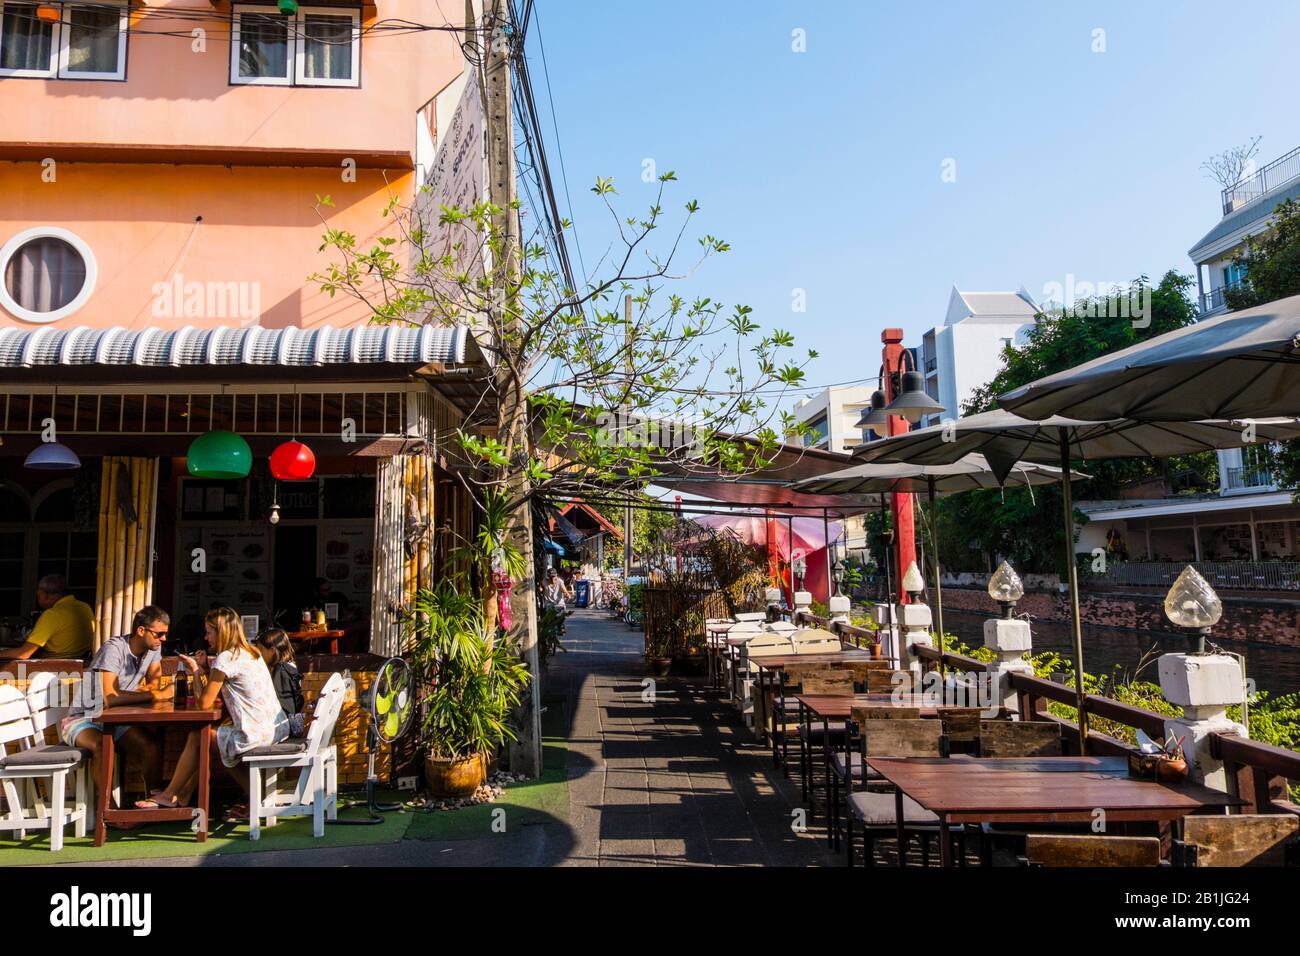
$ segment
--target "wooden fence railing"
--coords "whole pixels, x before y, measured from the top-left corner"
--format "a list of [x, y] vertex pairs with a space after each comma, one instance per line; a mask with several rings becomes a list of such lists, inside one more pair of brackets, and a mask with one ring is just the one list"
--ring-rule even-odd
[[[1300, 815], [1300, 806], [1292, 800], [1290, 787], [1300, 782], [1300, 752], [1255, 741], [1231, 734], [1218, 733], [1211, 736], [1210, 755], [1224, 763], [1231, 792], [1248, 802], [1242, 812], [1253, 813], [1285, 812]], [[1077, 707], [1074, 687], [1027, 674], [1014, 673], [1010, 678], [1011, 687], [1017, 692], [1019, 712], [1024, 719], [1050, 721], [1061, 724], [1067, 750], [1078, 753], [1079, 728], [1076, 722], [1048, 713], [1049, 701]], [[1086, 694], [1084, 700], [1084, 713], [1140, 730], [1158, 741], [1165, 736], [1165, 715], [1095, 694]], [[993, 665], [970, 657], [946, 652], [942, 656], [936, 648], [920, 646], [915, 649], [918, 656], [932, 665], [942, 660], [946, 667], [966, 672], [988, 671]], [[1089, 728], [1088, 751], [1096, 755], [1126, 756], [1135, 750], [1133, 746], [1118, 739]]]

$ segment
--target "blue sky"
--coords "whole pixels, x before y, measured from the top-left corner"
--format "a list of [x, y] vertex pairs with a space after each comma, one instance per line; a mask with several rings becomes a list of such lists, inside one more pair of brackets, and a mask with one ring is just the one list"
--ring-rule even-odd
[[[1261, 164], [1300, 145], [1300, 112], [1295, 107], [1294, 63], [1300, 3], [1019, 2], [883, 3], [537, 0], [527, 48], [540, 111], [549, 123], [548, 75], [578, 239], [589, 270], [610, 241], [608, 219], [588, 189], [597, 175], [613, 176], [629, 213], [648, 205], [654, 189], [640, 179], [645, 158], [680, 178], [669, 209], [692, 196], [701, 201], [700, 227], [729, 240], [733, 247], [680, 291], [750, 304], [761, 324], [786, 328], [822, 355], [810, 366], [808, 383], [822, 385], [876, 375], [881, 328], [901, 325], [911, 346], [943, 318], [952, 284], [975, 291], [1027, 289], [1038, 298], [1047, 282], [1114, 282], [1192, 268], [1185, 252], [1219, 219], [1218, 188], [1198, 167], [1208, 156], [1262, 134]], [[548, 144], [561, 209], [566, 207], [555, 142]], [[806, 312], [792, 312], [794, 289], [806, 290]], [[795, 29], [804, 30], [806, 52], [791, 51]], [[955, 182], [943, 182], [944, 160], [955, 161]], [[1096, 29], [1104, 30], [1105, 52], [1093, 52]], [[539, 35], [549, 70], [542, 71]]]

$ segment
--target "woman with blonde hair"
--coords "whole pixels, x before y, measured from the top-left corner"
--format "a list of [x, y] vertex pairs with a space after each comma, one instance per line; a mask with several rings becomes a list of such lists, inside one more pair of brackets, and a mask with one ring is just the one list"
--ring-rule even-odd
[[[220, 695], [229, 721], [217, 728], [216, 745], [223, 764], [247, 794], [248, 787], [247, 771], [241, 766], [241, 755], [255, 748], [281, 742], [289, 736], [289, 721], [280, 705], [270, 673], [260, 653], [247, 640], [238, 613], [227, 606], [210, 610], [205, 619], [206, 638], [217, 654], [210, 664], [185, 655], [178, 655], [192, 676], [194, 692], [199, 709], [212, 708]], [[135, 804], [142, 809], [185, 806], [197, 785], [199, 731], [191, 731], [170, 782], [165, 789]]]

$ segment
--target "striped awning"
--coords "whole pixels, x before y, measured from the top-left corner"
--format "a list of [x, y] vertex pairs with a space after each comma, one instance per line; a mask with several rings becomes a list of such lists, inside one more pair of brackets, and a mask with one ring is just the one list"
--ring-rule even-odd
[[0, 329], [0, 370], [64, 367], [115, 367], [184, 368], [226, 366], [298, 368], [385, 365], [465, 364], [478, 354], [467, 326], [426, 326], [361, 325], [344, 328], [321, 326], [307, 328], [222, 327], [132, 330], [120, 327], [106, 329], [41, 327]]

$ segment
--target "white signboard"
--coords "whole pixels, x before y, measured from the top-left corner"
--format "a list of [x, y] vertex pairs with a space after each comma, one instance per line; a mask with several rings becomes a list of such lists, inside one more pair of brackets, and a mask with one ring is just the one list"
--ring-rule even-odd
[[437, 225], [441, 208], [454, 206], [466, 211], [485, 198], [484, 116], [477, 71], [471, 68], [466, 71], [466, 81], [458, 103], [445, 130], [440, 132], [440, 144], [424, 179], [426, 188], [419, 199], [420, 214], [433, 238], [428, 244], [428, 251], [443, 256], [458, 242], [464, 246], [460, 254], [461, 267], [472, 276], [481, 276], [484, 272], [473, 230], [463, 226], [441, 227]]

